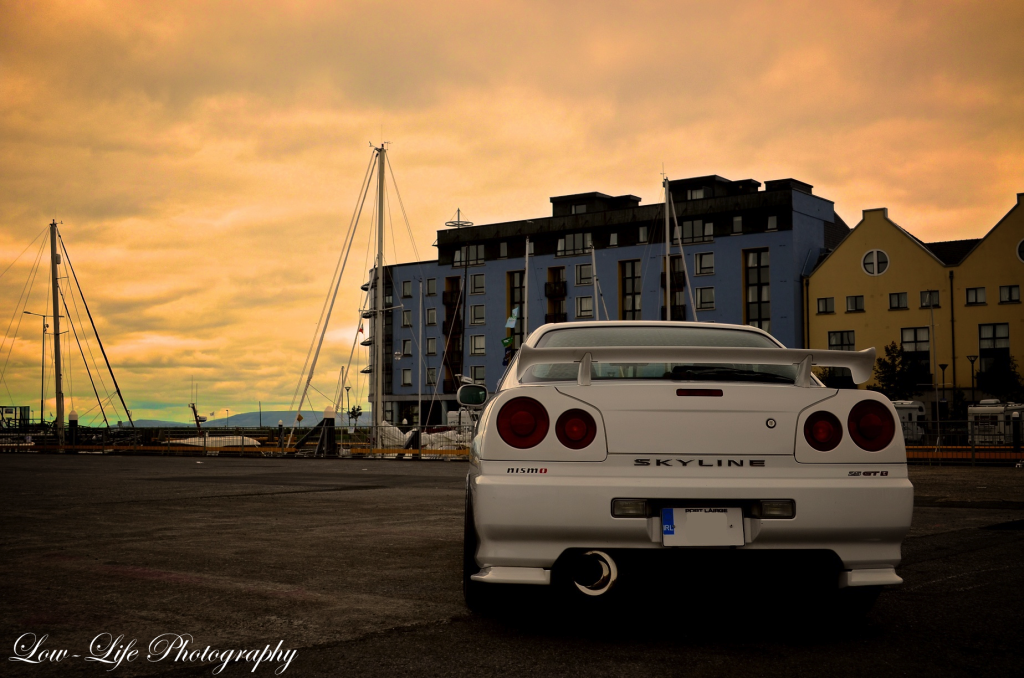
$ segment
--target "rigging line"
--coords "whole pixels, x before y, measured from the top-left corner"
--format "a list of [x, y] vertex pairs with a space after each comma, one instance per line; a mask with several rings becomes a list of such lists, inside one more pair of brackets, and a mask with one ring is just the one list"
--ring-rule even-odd
[[[323, 321], [330, 295], [331, 288], [335, 283], [341, 263], [341, 251], [328, 287], [328, 291], [321, 310], [302, 369], [299, 376], [290, 406], [290, 408], [294, 406], [295, 398], [297, 397], [307, 370], [319, 330]], [[370, 177], [377, 160], [376, 153], [372, 153], [363, 181], [360, 186], [360, 191], [357, 198], [357, 205], [364, 201], [369, 185]], [[353, 215], [345, 239], [349, 237], [354, 225], [356, 212], [354, 208]], [[342, 251], [345, 246], [343, 238]]]
[[81, 297], [86, 311], [113, 383], [116, 392], [126, 415], [132, 428], [135, 428], [130, 412], [125, 404], [124, 400], [101, 339], [97, 329], [75, 271], [62, 238], [58, 229], [57, 236], [60, 242], [68, 270], [70, 270], [80, 297]]
[[[350, 227], [346, 237], [347, 242], [343, 244], [344, 255], [340, 263], [340, 267], [335, 284], [333, 294], [330, 298], [330, 304], [327, 311], [313, 357], [309, 367], [305, 388], [299, 402], [300, 411], [307, 391], [310, 386], [315, 372], [316, 365], [334, 306], [340, 285], [355, 238], [358, 226], [368, 193], [369, 182], [366, 188], [359, 204], [358, 210], [350, 223]], [[291, 441], [297, 421], [293, 421], [289, 437]]]
[[38, 237], [48, 230], [48, 226], [42, 229], [12, 262], [8, 266], [0, 275], [0, 280], [4, 276], [35, 242]]
[[421, 259], [412, 232], [410, 223], [401, 197], [399, 188], [390, 161], [389, 155], [386, 159], [390, 173], [391, 171], [392, 180], [406, 227], [410, 237], [410, 242], [422, 277], [423, 273], [422, 268], [419, 264]]
[[[70, 278], [69, 281], [69, 295], [72, 300], [72, 305], [76, 310], [76, 315], [79, 325], [83, 327], [83, 337], [89, 350], [89, 355], [92, 360], [95, 371], [101, 387], [104, 389], [105, 394], [109, 395], [109, 391], [102, 377], [102, 372], [97, 363], [83, 322], [77, 305], [77, 301], [72, 289], [70, 287]], [[83, 359], [86, 363], [86, 369], [89, 370], [88, 363], [83, 355]], [[109, 428], [109, 424], [104, 414], [104, 420]], [[69, 311], [69, 323], [72, 322]], [[90, 379], [92, 379], [91, 372]]]
[[18, 317], [18, 322], [15, 328], [3, 367], [0, 371], [0, 380], [5, 375], [13, 349], [14, 343], [20, 330], [20, 326], [25, 314], [17, 312], [20, 310], [24, 311], [28, 305], [43, 253], [48, 240], [44, 239], [40, 246], [35, 262], [27, 277], [7, 329], [3, 342], [0, 342], [0, 353], [10, 334], [10, 329], [14, 322], [14, 318]]
[[[82, 356], [84, 365], [98, 403], [100, 403], [100, 399], [87, 361], [75, 327], [70, 317], [70, 311], [68, 308], [64, 294], [62, 292], [61, 297], [64, 307], [69, 319], [69, 324], [71, 327]], [[105, 424], [109, 429], [109, 423], [101, 404], [100, 409]], [[73, 404], [71, 409], [74, 409]], [[84, 326], [83, 333], [84, 335]]]
[[[438, 394], [438, 388], [444, 377], [444, 370], [446, 362], [450, 370], [451, 364], [448, 355], [448, 347], [451, 341], [452, 333], [446, 336], [441, 362], [441, 380], [435, 379], [434, 387], [431, 393], [430, 405], [428, 409], [428, 414], [432, 410]], [[460, 277], [460, 287], [459, 294], [455, 308], [462, 309], [462, 301], [466, 286]], [[458, 311], [452, 318], [453, 323], [458, 317]], [[452, 370], [453, 381], [455, 378], [455, 374]], [[463, 354], [465, 348], [463, 344]], [[465, 333], [463, 331], [463, 338]]]
[[[644, 282], [648, 269], [648, 253], [655, 234], [653, 228], [650, 228], [641, 261], [641, 281], [640, 285], [641, 305], [644, 288]], [[652, 222], [653, 224], [657, 224], [661, 210], [661, 207], [659, 206]], [[641, 318], [643, 313], [642, 304], [641, 306]]]

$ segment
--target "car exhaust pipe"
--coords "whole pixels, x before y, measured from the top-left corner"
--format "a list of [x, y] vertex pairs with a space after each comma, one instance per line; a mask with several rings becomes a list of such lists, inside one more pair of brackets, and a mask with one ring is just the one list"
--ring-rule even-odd
[[602, 551], [592, 550], [583, 554], [578, 559], [575, 565], [573, 575], [573, 581], [579, 591], [588, 596], [601, 596], [608, 592], [614, 585], [618, 577], [617, 567], [612, 557]]

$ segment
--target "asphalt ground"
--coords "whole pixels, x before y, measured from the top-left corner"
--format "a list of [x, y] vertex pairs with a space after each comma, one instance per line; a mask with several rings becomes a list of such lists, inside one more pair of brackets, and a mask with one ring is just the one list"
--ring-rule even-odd
[[[14, 676], [211, 676], [221, 661], [146, 661], [147, 644], [160, 634], [191, 634], [191, 648], [262, 650], [268, 645], [297, 651], [282, 675], [303, 676], [778, 676], [945, 675], [1020, 676], [1024, 671], [1024, 469], [911, 466], [917, 497], [912, 531], [904, 545], [903, 586], [886, 590], [866, 618], [849, 621], [783, 598], [732, 592], [716, 579], [649, 581], [644, 595], [595, 609], [567, 606], [545, 589], [533, 588], [515, 594], [516, 615], [481, 618], [466, 611], [461, 597], [461, 552], [465, 464], [458, 462], [2, 455], [0, 459], [0, 636], [9, 658], [22, 634], [49, 635], [41, 647], [83, 656], [39, 664], [7, 661], [0, 674]], [[140, 655], [116, 665], [84, 661], [93, 638], [135, 640]], [[232, 663], [220, 675], [272, 675], [284, 662], [276, 659], [253, 669], [252, 663]]]

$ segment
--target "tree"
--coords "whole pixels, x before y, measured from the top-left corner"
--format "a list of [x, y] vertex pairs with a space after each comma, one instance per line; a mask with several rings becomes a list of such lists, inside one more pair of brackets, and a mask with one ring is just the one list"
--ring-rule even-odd
[[878, 384], [877, 389], [891, 400], [913, 400], [915, 396], [924, 392], [923, 383], [927, 376], [921, 366], [916, 361], [908, 360], [901, 346], [893, 342], [885, 347], [885, 358], [877, 358], [874, 370], [874, 377]]
[[1011, 355], [995, 358], [985, 371], [977, 374], [977, 385], [979, 390], [1004, 402], [1019, 402], [1024, 401], [1024, 381], [1020, 375], [1015, 357]]
[[349, 423], [351, 427], [354, 419], [357, 422], [362, 412], [361, 406], [355, 405], [357, 406], [352, 406], [348, 412]]

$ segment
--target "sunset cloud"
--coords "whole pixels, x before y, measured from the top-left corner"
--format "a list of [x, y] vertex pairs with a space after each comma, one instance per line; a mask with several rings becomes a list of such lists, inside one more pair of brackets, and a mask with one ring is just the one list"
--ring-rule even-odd
[[[211, 408], [254, 409], [258, 400], [282, 409], [291, 400], [374, 141], [386, 140], [415, 238], [410, 243], [396, 203], [391, 205], [397, 233], [388, 261], [433, 258], [435, 233], [460, 206], [468, 219], [481, 223], [548, 214], [550, 195], [596, 190], [658, 200], [661, 167], [673, 178], [714, 173], [731, 178], [798, 178], [814, 185], [852, 225], [863, 208], [887, 206], [899, 223], [928, 240], [979, 237], [991, 227], [1024, 189], [1024, 12], [1021, 2], [858, 3], [472, 2], [24, 2], [0, 0], [0, 270], [6, 267], [51, 218], [57, 218], [125, 394], [137, 416], [183, 419], [192, 375]], [[315, 385], [330, 396], [349, 351], [368, 262], [366, 228], [357, 238]], [[38, 406], [39, 323], [24, 321], [0, 396]], [[0, 318], [7, 324], [31, 262], [24, 259], [0, 280]], [[37, 283], [30, 309], [43, 313], [46, 280]], [[85, 398], [84, 377], [75, 375], [76, 398]]]

